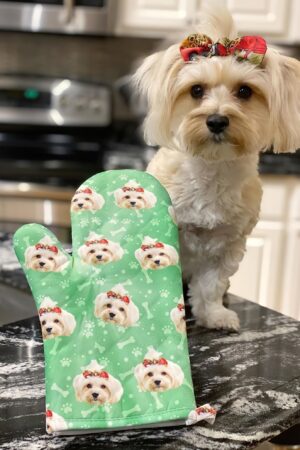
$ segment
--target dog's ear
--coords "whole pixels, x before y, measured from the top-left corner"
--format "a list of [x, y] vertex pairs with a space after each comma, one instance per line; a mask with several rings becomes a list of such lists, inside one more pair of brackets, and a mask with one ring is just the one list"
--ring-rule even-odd
[[29, 246], [31, 247], [27, 247], [26, 251], [25, 249], [25, 255], [24, 253], [25, 258], [25, 262], [27, 267], [29, 267], [30, 261], [33, 255], [35, 248], [34, 246]]
[[171, 246], [167, 245], [166, 246], [167, 254], [169, 255], [171, 259], [171, 263], [173, 264], [177, 264], [179, 259], [178, 254], [175, 248]]
[[82, 401], [81, 392], [81, 381], [82, 375], [78, 375], [74, 378], [73, 382], [73, 386], [75, 391], [76, 398], [78, 401]]
[[132, 85], [139, 91], [141, 95], [146, 97], [149, 103], [152, 100], [154, 91], [157, 87], [158, 77], [160, 73], [160, 61], [164, 52], [157, 52], [145, 58], [143, 62], [132, 77]]
[[157, 201], [157, 199], [155, 195], [151, 192], [149, 191], [144, 192], [146, 193], [147, 207], [150, 208], [154, 207]]
[[269, 48], [263, 62], [263, 67], [267, 74], [270, 81], [269, 103], [270, 115], [270, 133], [268, 145], [269, 147], [273, 146], [273, 151], [277, 153], [280, 152], [294, 152], [300, 145], [300, 62], [293, 58], [281, 55], [276, 50]]
[[111, 403], [115, 403], [119, 401], [123, 394], [123, 388], [120, 382], [116, 379], [110, 375], [109, 378], [109, 387], [111, 391], [111, 394], [109, 402]]
[[111, 241], [110, 245], [112, 246], [113, 254], [113, 260], [115, 261], [119, 260], [123, 257], [124, 253], [124, 252], [122, 248], [119, 243], [112, 243]]
[[93, 192], [92, 198], [95, 205], [98, 209], [101, 209], [103, 206], [105, 202], [103, 197], [102, 195], [95, 192]]
[[139, 319], [139, 311], [136, 305], [131, 302], [130, 301], [129, 308], [129, 313], [126, 321], [128, 326], [135, 324]]
[[64, 335], [68, 336], [73, 333], [74, 329], [75, 329], [76, 323], [74, 316], [70, 313], [66, 311], [63, 311], [64, 325], [64, 331], [65, 331]]
[[172, 378], [172, 387], [175, 388], [179, 387], [183, 382], [184, 378], [184, 375], [182, 370], [177, 364], [170, 362], [169, 361], [170, 370], [171, 368]]
[[56, 257], [55, 260], [56, 258], [57, 267], [57, 271], [62, 271], [67, 266], [68, 258], [66, 255], [61, 252], [59, 252], [59, 256]]
[[144, 381], [144, 368], [143, 364], [140, 363], [135, 367], [134, 372], [135, 377], [141, 390], [145, 391], [146, 390], [144, 386], [143, 379]]

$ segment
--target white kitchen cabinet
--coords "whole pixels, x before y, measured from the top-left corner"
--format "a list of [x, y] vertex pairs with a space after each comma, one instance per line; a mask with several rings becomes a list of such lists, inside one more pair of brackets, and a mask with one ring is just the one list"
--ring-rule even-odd
[[[116, 26], [116, 34], [149, 37], [165, 37], [171, 32], [182, 31], [186, 29], [196, 30], [204, 3], [210, 2], [210, 0], [118, 0], [118, 14]], [[267, 41], [272, 41], [286, 43], [293, 43], [300, 42], [300, 29], [299, 25], [300, 13], [300, 0], [261, 0], [257, 1], [241, 0], [219, 0], [219, 4], [225, 4], [232, 13], [239, 33], [244, 34], [260, 34], [265, 37]]]
[[247, 241], [247, 251], [238, 271], [231, 279], [230, 292], [241, 296], [300, 320], [300, 178], [289, 176], [262, 176], [263, 192], [260, 219]]
[[156, 37], [163, 37], [168, 31], [177, 31], [182, 29], [187, 25], [193, 6], [193, 1], [183, 0], [123, 0], [119, 2], [119, 9], [116, 30], [117, 34], [122, 34], [135, 36]]

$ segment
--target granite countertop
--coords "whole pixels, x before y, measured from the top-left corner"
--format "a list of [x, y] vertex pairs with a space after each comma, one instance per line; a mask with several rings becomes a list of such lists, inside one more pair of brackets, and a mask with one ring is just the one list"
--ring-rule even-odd
[[242, 326], [240, 334], [223, 331], [212, 331], [197, 327], [192, 317], [188, 315], [188, 338], [195, 392], [198, 406], [209, 401], [219, 411], [214, 425], [199, 423], [193, 426], [116, 432], [65, 437], [53, 437], [45, 434], [44, 373], [43, 345], [37, 317], [10, 324], [0, 328], [0, 448], [13, 450], [76, 449], [84, 450], [93, 448], [127, 450], [141, 449], [188, 450], [199, 449], [204, 450], [215, 449], [219, 450], [252, 448], [295, 424], [300, 418], [300, 372], [299, 367], [300, 345], [300, 323], [249, 301], [228, 294], [227, 300], [231, 308], [239, 314]]

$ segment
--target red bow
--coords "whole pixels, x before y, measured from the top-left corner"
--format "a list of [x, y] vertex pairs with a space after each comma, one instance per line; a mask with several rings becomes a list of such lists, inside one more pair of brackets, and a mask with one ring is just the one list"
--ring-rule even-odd
[[46, 410], [46, 417], [52, 417], [53, 416], [53, 412], [50, 410]]
[[86, 188], [81, 190], [80, 189], [75, 192], [75, 194], [84, 193], [88, 194], [92, 194], [92, 190], [90, 188]]
[[155, 364], [164, 365], [168, 365], [168, 361], [164, 358], [159, 358], [161, 359], [155, 359], [151, 360], [149, 359], [145, 359], [143, 360], [143, 364], [146, 368], [149, 365], [157, 365]]
[[144, 243], [141, 247], [142, 250], [144, 251], [151, 248], [163, 248], [164, 246], [164, 244], [160, 242], [158, 242], [154, 244], [150, 244], [146, 245]]
[[107, 294], [108, 298], [116, 298], [128, 304], [130, 301], [129, 297], [127, 296], [122, 296], [119, 294], [113, 291], [108, 291]]
[[259, 36], [246, 36], [232, 40], [225, 38], [221, 39], [215, 43], [208, 36], [201, 34], [191, 34], [181, 44], [180, 49], [181, 55], [185, 62], [195, 61], [199, 60], [199, 56], [209, 57], [216, 56], [225, 56], [232, 55], [236, 57], [238, 61], [247, 60], [251, 63], [258, 65], [261, 63], [267, 50], [266, 40]]
[[184, 304], [179, 303], [178, 305], [177, 303], [177, 309], [178, 307], [179, 311], [183, 311], [185, 308]]
[[62, 311], [60, 307], [57, 306], [52, 308], [50, 307], [44, 308], [40, 308], [39, 311], [39, 315], [42, 315], [49, 312], [62, 313]]
[[141, 187], [136, 187], [138, 188], [124, 186], [122, 189], [124, 192], [129, 191], [144, 192], [144, 189]]
[[44, 249], [49, 250], [57, 254], [58, 253], [58, 249], [57, 247], [53, 245], [54, 246], [47, 245], [40, 243], [39, 243], [35, 245], [35, 247], [37, 250], [40, 249]]
[[85, 244], [87, 246], [89, 246], [96, 243], [104, 244], [108, 244], [108, 240], [107, 240], [103, 238], [103, 239], [98, 240], [86, 241]]
[[83, 373], [84, 378], [86, 378], [92, 376], [99, 377], [107, 379], [109, 378], [109, 374], [105, 371], [100, 371], [102, 372], [86, 370]]
[[214, 415], [216, 415], [217, 411], [217, 410], [212, 407], [208, 406], [204, 406], [206, 405], [202, 406], [201, 406], [195, 409], [195, 411], [198, 415], [202, 413], [210, 413]]

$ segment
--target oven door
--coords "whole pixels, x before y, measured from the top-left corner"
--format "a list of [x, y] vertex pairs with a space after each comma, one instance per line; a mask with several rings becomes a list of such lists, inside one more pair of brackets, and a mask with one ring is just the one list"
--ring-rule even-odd
[[69, 33], [70, 34], [86, 34], [103, 35], [111, 33], [113, 28], [114, 18], [113, 12], [116, 10], [116, 0], [28, 0], [24, 1], [18, 0], [0, 0], [0, 29], [5, 30], [16, 30], [34, 32]]

